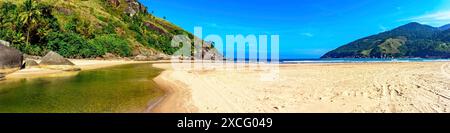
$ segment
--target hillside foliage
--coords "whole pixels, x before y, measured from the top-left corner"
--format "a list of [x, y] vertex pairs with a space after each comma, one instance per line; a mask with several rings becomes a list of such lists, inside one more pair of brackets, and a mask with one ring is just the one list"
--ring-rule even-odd
[[0, 40], [4, 40], [10, 42], [11, 46], [29, 55], [44, 55], [49, 51], [55, 51], [66, 57], [75, 58], [92, 58], [104, 55], [110, 53], [124, 57], [136, 55], [143, 51], [157, 51], [169, 55], [174, 53], [180, 47], [171, 47], [171, 38], [175, 35], [182, 34], [187, 35], [193, 38], [192, 34], [174, 25], [163, 19], [154, 16], [147, 12], [147, 8], [135, 0], [47, 0], [18, 0], [12, 1], [0, 0]]
[[413, 22], [399, 27], [390, 31], [385, 32], [360, 39], [338, 48], [325, 54], [322, 58], [450, 58], [450, 30], [445, 26], [437, 28]]

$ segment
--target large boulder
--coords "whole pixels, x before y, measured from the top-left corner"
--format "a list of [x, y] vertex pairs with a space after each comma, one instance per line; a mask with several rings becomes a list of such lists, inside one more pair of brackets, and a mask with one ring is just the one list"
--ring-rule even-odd
[[63, 57], [57, 53], [51, 51], [45, 56], [44, 56], [39, 64], [40, 66], [38, 67], [43, 68], [44, 68], [56, 70], [69, 71], [80, 71], [81, 69], [75, 66], [75, 64]]
[[23, 60], [23, 56], [21, 52], [13, 48], [8, 47], [1, 44], [0, 45], [0, 74], [2, 71], [2, 69], [19, 69], [22, 65]]
[[70, 61], [57, 53], [52, 51], [51, 51], [45, 56], [44, 56], [39, 64], [42, 65], [72, 65], [70, 66], [76, 65]]

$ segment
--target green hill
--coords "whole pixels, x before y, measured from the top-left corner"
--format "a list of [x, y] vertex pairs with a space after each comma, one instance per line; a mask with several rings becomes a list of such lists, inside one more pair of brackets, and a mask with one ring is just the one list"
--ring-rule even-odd
[[413, 22], [399, 27], [392, 30], [360, 39], [340, 47], [323, 55], [321, 58], [417, 58], [415, 57], [424, 58], [450, 58], [450, 30], [448, 26], [438, 27], [438, 28]]
[[[173, 36], [181, 34], [186, 35], [193, 39], [193, 35], [179, 27], [161, 18], [156, 17], [147, 11], [146, 7], [141, 4], [136, 0], [0, 0], [0, 40], [4, 40], [10, 42], [12, 46], [29, 55], [43, 55], [50, 51], [55, 51], [66, 57], [73, 58], [89, 58], [100, 57], [108, 53], [114, 54], [118, 56], [125, 57], [140, 55], [157, 55], [163, 53], [169, 56], [179, 49], [179, 47], [171, 47], [170, 43]], [[203, 43], [205, 50], [218, 54], [209, 43]]]

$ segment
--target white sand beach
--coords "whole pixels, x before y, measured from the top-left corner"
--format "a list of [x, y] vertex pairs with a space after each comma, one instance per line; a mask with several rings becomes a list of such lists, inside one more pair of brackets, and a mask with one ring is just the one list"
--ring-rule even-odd
[[[174, 70], [170, 64], [154, 64], [155, 67], [166, 69], [155, 81], [163, 87], [168, 93], [167, 97], [152, 111], [157, 112], [225, 112], [254, 112], [258, 113], [271, 112], [396, 112], [450, 112], [450, 62], [421, 62], [419, 63], [361, 63], [339, 64], [283, 64], [279, 66], [279, 77], [272, 81], [262, 81], [260, 75], [266, 71], [261, 69], [251, 70], [228, 70], [220, 66], [210, 70]], [[269, 68], [277, 66], [263, 65]]]

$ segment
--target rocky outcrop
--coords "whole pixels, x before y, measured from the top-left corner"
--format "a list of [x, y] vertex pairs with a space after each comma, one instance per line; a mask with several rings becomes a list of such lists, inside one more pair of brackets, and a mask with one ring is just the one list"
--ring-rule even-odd
[[118, 0], [108, 0], [108, 2], [112, 5], [110, 6], [117, 7], [120, 5], [120, 1]]
[[41, 62], [38, 64], [43, 65], [70, 65], [72, 66], [76, 64], [74, 64], [70, 61], [57, 53], [52, 51], [50, 51], [47, 55], [43, 57]]
[[149, 55], [141, 54], [134, 57], [134, 60], [137, 61], [149, 61], [164, 60], [170, 60], [171, 58], [171, 56], [160, 53], [160, 54], [153, 55]]
[[215, 49], [213, 44], [212, 42], [208, 42], [204, 41], [201, 43], [201, 47], [200, 45], [197, 45], [195, 50], [194, 53], [195, 56], [194, 59], [199, 60], [223, 60], [223, 55]]
[[170, 60], [171, 58], [171, 56], [170, 55], [162, 54], [163, 53], [157, 55], [158, 60]]
[[165, 34], [166, 32], [161, 28], [152, 23], [148, 22], [144, 22], [144, 26], [145, 26], [150, 29], [153, 30], [154, 30], [161, 34]]
[[127, 9], [126, 7], [125, 13], [126, 13], [131, 16], [133, 16], [138, 13], [143, 13], [147, 11], [146, 7], [135, 0], [125, 0], [125, 1], [127, 5]]
[[0, 69], [10, 69], [19, 68], [22, 66], [23, 56], [21, 52], [13, 48], [8, 47], [3, 45], [0, 45]]
[[154, 56], [150, 56], [142, 55], [142, 54], [134, 57], [135, 62], [136, 61], [153, 61], [158, 60], [158, 58]]
[[116, 57], [115, 55], [110, 53], [106, 53], [105, 55], [102, 55], [102, 58], [107, 60], [116, 59], [117, 59], [117, 55]]
[[66, 59], [57, 53], [56, 53], [52, 51], [47, 54], [47, 55], [43, 57], [41, 62], [39, 64], [41, 68], [51, 69], [55, 70], [70, 71], [78, 71], [82, 70], [80, 68], [75, 66], [75, 64], [70, 61], [67, 59]]

